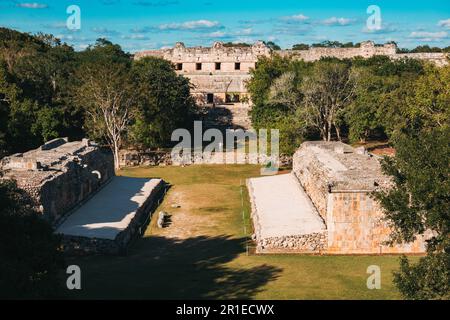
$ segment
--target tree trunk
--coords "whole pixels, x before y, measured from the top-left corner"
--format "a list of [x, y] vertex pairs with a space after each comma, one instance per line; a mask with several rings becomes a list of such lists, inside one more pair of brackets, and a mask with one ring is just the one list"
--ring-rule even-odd
[[114, 167], [116, 171], [119, 171], [120, 169], [119, 149], [120, 149], [117, 142], [114, 142], [113, 150], [114, 162]]
[[327, 141], [330, 142], [331, 140], [331, 134], [332, 122], [330, 121], [328, 121], [327, 132]]
[[342, 141], [340, 133], [340, 131], [339, 127], [335, 124], [334, 125], [337, 137], [339, 141]]

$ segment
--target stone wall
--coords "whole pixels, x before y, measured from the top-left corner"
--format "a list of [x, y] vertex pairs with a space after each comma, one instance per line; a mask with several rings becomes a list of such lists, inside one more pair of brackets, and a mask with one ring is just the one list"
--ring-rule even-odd
[[160, 201], [164, 195], [167, 185], [162, 181], [153, 189], [143, 205], [139, 207], [131, 221], [125, 229], [118, 234], [114, 240], [84, 237], [68, 235], [62, 235], [62, 244], [64, 252], [69, 255], [87, 255], [98, 254], [119, 255], [126, 254], [127, 250], [132, 242], [144, 233], [151, 215], [160, 203]]
[[310, 198], [323, 220], [326, 220], [327, 214], [327, 196], [329, 192], [329, 183], [327, 180], [326, 169], [319, 161], [312, 152], [303, 146], [294, 154], [292, 164], [293, 172], [299, 180], [302, 186]]
[[332, 254], [389, 254], [412, 253], [423, 253], [426, 251], [425, 244], [425, 237], [421, 236], [415, 242], [406, 244], [398, 244], [394, 246], [385, 245], [385, 241], [389, 240], [389, 235], [391, 231], [388, 224], [384, 219], [384, 214], [378, 203], [368, 193], [356, 192], [339, 192], [328, 194], [328, 207], [327, 218], [328, 242], [327, 253]]
[[338, 142], [305, 142], [293, 156], [293, 172], [310, 198], [327, 225], [327, 247], [324, 252], [328, 254], [379, 254], [424, 253], [427, 235], [419, 238], [413, 243], [389, 246], [385, 243], [389, 238], [391, 230], [387, 222], [384, 218], [384, 212], [377, 202], [372, 198], [372, 192], [378, 188], [389, 188], [391, 184], [390, 179], [382, 174], [378, 157], [357, 150]]
[[319, 233], [316, 233], [304, 235], [288, 236], [284, 237], [268, 238], [260, 239], [256, 244], [257, 247], [256, 250], [257, 253], [303, 253], [320, 254], [326, 251], [327, 247], [327, 232], [323, 232]]
[[[7, 157], [2, 160], [2, 168], [4, 172], [4, 179], [13, 179], [17, 181], [18, 187], [26, 191], [34, 201], [37, 209], [47, 221], [56, 226], [63, 220], [65, 215], [72, 209], [89, 197], [105, 184], [114, 176], [114, 168], [112, 155], [109, 151], [105, 151], [86, 140], [79, 142], [62, 142], [58, 140], [37, 149], [28, 152]], [[18, 167], [17, 164], [25, 160], [40, 164], [38, 167]]]
[[[172, 159], [170, 151], [148, 151], [126, 150], [120, 150], [120, 160], [121, 166], [129, 167], [138, 166], [171, 166], [194, 165], [217, 165], [224, 164], [234, 156], [234, 159], [240, 164], [266, 164], [270, 160], [270, 156], [252, 156], [248, 154], [242, 154], [231, 152], [218, 152], [211, 154], [211, 156], [207, 158], [200, 155], [192, 154], [183, 158], [179, 158], [174, 161]], [[292, 156], [280, 155], [280, 167], [292, 167]]]

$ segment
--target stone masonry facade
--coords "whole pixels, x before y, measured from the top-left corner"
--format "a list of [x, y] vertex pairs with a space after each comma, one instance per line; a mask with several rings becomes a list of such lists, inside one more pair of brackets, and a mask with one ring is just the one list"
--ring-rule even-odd
[[372, 192], [378, 188], [391, 188], [391, 180], [381, 172], [380, 157], [366, 153], [363, 148], [357, 149], [339, 142], [305, 142], [293, 156], [293, 171], [325, 223], [327, 230], [327, 243], [322, 253], [331, 254], [420, 254], [425, 252], [426, 238], [430, 235], [419, 236], [415, 242], [411, 243], [396, 244], [392, 246], [385, 245], [392, 229], [384, 218], [383, 210], [372, 196]]
[[114, 176], [114, 169], [112, 156], [110, 152], [104, 152], [96, 145], [86, 139], [80, 141], [70, 142], [65, 138], [59, 138], [48, 142], [37, 149], [3, 158], [0, 165], [3, 175], [2, 179], [13, 179], [17, 181], [18, 187], [26, 191], [34, 202], [37, 210], [41, 213], [43, 218], [55, 226], [59, 225], [69, 212], [91, 196]]
[[233, 126], [248, 129], [251, 125], [248, 115], [251, 105], [247, 90], [246, 83], [250, 78], [250, 70], [256, 68], [258, 60], [262, 57], [270, 57], [275, 54], [286, 57], [308, 61], [315, 61], [325, 57], [335, 57], [341, 59], [357, 57], [369, 58], [378, 55], [384, 55], [394, 59], [398, 59], [406, 57], [430, 61], [439, 66], [448, 64], [448, 53], [419, 53], [397, 54], [397, 48], [395, 44], [387, 44], [380, 46], [371, 41], [362, 42], [359, 48], [331, 48], [313, 47], [307, 50], [287, 50], [273, 51], [262, 42], [258, 41], [254, 45], [246, 47], [240, 46], [226, 46], [221, 42], [216, 42], [210, 47], [197, 47], [187, 48], [183, 43], [179, 42], [173, 48], [138, 52], [133, 56], [137, 60], [148, 56], [162, 58], [172, 62], [178, 74], [185, 76], [190, 79], [193, 86], [192, 93], [199, 106], [221, 106], [217, 112], [228, 111]]

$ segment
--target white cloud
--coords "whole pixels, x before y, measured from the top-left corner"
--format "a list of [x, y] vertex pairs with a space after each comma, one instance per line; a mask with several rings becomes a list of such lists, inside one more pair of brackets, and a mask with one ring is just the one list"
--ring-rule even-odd
[[396, 27], [391, 24], [383, 24], [380, 28], [374, 29], [368, 29], [367, 26], [364, 27], [362, 31], [363, 33], [378, 34], [382, 34], [393, 33], [399, 30]]
[[298, 15], [286, 16], [288, 17], [283, 17], [282, 20], [294, 22], [304, 22], [310, 19], [308, 18], [310, 17], [303, 15], [305, 14], [296, 14]]
[[450, 29], [450, 18], [445, 20], [440, 20], [438, 23], [439, 26], [444, 27], [448, 29]]
[[48, 6], [47, 4], [39, 3], [33, 2], [35, 3], [18, 3], [17, 6], [18, 7], [32, 9], [41, 9], [48, 8]]
[[219, 28], [221, 24], [217, 21], [203, 20], [197, 20], [195, 21], [189, 21], [181, 23], [175, 23], [163, 24], [159, 26], [160, 31], [161, 30], [195, 30], [206, 29]]
[[345, 26], [350, 25], [356, 21], [353, 19], [346, 18], [340, 17], [341, 18], [335, 17], [331, 17], [331, 18], [323, 20], [321, 23], [325, 25], [332, 26]]
[[122, 39], [131, 40], [147, 40], [151, 39], [147, 36], [143, 34], [132, 34], [130, 35], [125, 35], [121, 37]]
[[444, 31], [436, 32], [435, 32], [415, 31], [410, 33], [409, 38], [411, 38], [416, 39], [422, 41], [438, 41], [447, 37], [448, 33]]
[[92, 28], [92, 30], [93, 32], [105, 35], [109, 35], [111, 36], [118, 35], [119, 33], [118, 31], [105, 28], [101, 27], [96, 27]]

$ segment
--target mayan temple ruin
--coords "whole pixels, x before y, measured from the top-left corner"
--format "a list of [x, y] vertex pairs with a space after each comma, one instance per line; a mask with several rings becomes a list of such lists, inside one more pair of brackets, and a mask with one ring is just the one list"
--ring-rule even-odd
[[247, 180], [252, 206], [252, 217], [255, 230], [254, 239], [259, 253], [316, 253], [337, 255], [344, 254], [396, 254], [403, 253], [416, 254], [425, 252], [426, 236], [422, 236], [412, 243], [387, 245], [392, 230], [384, 217], [383, 211], [371, 193], [379, 188], [390, 188], [391, 180], [382, 173], [378, 155], [368, 154], [364, 148], [355, 148], [340, 142], [309, 141], [302, 144], [293, 157], [293, 169], [291, 173], [268, 177], [251, 178]]
[[213, 106], [219, 105], [230, 112], [232, 119], [232, 123], [235, 127], [248, 129], [251, 125], [248, 113], [251, 107], [251, 103], [246, 86], [246, 81], [250, 79], [250, 70], [255, 68], [260, 57], [269, 57], [276, 54], [285, 57], [307, 61], [315, 61], [325, 57], [335, 57], [341, 59], [358, 57], [368, 58], [378, 55], [388, 56], [392, 59], [411, 58], [430, 61], [439, 66], [448, 64], [447, 53], [415, 53], [397, 54], [397, 45], [393, 44], [376, 45], [373, 41], [362, 42], [359, 47], [351, 48], [338, 48], [312, 47], [307, 50], [283, 50], [273, 51], [260, 40], [251, 46], [226, 46], [221, 42], [217, 41], [210, 47], [186, 47], [183, 42], [178, 42], [173, 48], [167, 49], [142, 51], [135, 54], [134, 59], [140, 59], [144, 57], [158, 57], [172, 62], [178, 74], [185, 76], [190, 79], [193, 85], [192, 93], [198, 105]]
[[59, 138], [50, 141], [36, 149], [3, 158], [0, 163], [0, 169], [3, 173], [2, 179], [15, 179], [19, 188], [26, 193], [43, 219], [48, 221], [55, 228], [55, 232], [63, 235], [63, 244], [65, 251], [78, 254], [93, 253], [117, 254], [123, 252], [131, 241], [142, 232], [142, 228], [148, 219], [152, 209], [159, 199], [165, 183], [160, 179], [137, 179], [115, 176], [112, 154], [88, 139], [69, 142], [67, 138]]

